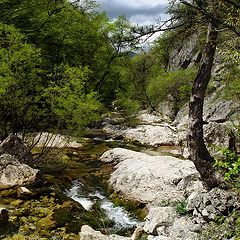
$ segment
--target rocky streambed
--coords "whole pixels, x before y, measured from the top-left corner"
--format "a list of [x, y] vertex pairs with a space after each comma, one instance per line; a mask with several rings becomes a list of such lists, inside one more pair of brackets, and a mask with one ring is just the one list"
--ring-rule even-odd
[[[13, 151], [6, 151], [4, 147], [6, 143], [0, 145], [0, 155], [6, 160], [5, 153], [17, 159], [9, 162], [2, 162], [1, 170], [8, 169], [1, 177], [2, 189], [0, 193], [0, 233], [2, 239], [71, 239], [92, 240], [122, 240], [126, 239], [137, 240], [183, 240], [206, 239], [238, 239], [240, 235], [239, 229], [240, 215], [239, 195], [237, 191], [221, 189], [217, 188], [207, 192], [194, 165], [191, 161], [184, 159], [187, 155], [185, 148], [185, 139], [186, 131], [185, 124], [179, 120], [177, 125], [160, 122], [159, 118], [148, 114], [140, 115], [142, 124], [132, 128], [106, 122], [103, 129], [110, 134], [112, 138], [101, 134], [90, 134], [83, 140], [80, 145], [75, 142], [62, 149], [51, 148], [46, 160], [34, 162], [32, 170], [25, 166], [33, 160], [29, 157], [20, 155]], [[12, 173], [11, 168], [19, 170], [17, 177]], [[58, 135], [56, 143], [61, 142], [62, 137]], [[13, 177], [21, 182], [11, 181]], [[37, 145], [36, 152], [42, 147]], [[5, 166], [14, 166], [9, 169]], [[22, 188], [22, 184], [28, 188]], [[27, 162], [21, 161], [26, 158]]]
[[[15, 182], [10, 181], [11, 185], [3, 187], [0, 193], [0, 239], [78, 239], [80, 230], [83, 225], [89, 225], [96, 230], [100, 230], [106, 234], [112, 234], [116, 233], [127, 236], [132, 234], [136, 226], [141, 220], [131, 211], [129, 206], [124, 207], [108, 184], [109, 177], [113, 170], [113, 164], [100, 161], [99, 158], [105, 151], [116, 146], [124, 146], [132, 149], [137, 148], [133, 145], [127, 145], [120, 141], [113, 141], [100, 133], [99, 136], [91, 135], [90, 138], [84, 138], [82, 147], [67, 147], [63, 149], [52, 148], [49, 152], [47, 158], [43, 161], [35, 162], [32, 167], [27, 166], [15, 159], [18, 163], [18, 166], [10, 159], [7, 165], [12, 164], [15, 168], [7, 170], [2, 169], [1, 176], [1, 183], [15, 175]], [[29, 169], [32, 169], [32, 176], [28, 175]], [[23, 174], [18, 175], [17, 170], [21, 170]], [[4, 144], [13, 140], [7, 139]], [[34, 152], [41, 150], [35, 147]], [[5, 164], [2, 160], [1, 165]], [[11, 175], [7, 175], [10, 171]], [[20, 187], [23, 185], [27, 187]]]

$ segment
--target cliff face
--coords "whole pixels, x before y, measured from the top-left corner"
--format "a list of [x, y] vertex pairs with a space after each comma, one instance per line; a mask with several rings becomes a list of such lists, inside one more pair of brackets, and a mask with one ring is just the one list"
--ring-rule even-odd
[[186, 39], [175, 47], [169, 54], [169, 58], [168, 69], [169, 71], [173, 71], [181, 68], [185, 69], [192, 66], [200, 61], [201, 57], [201, 53], [199, 43], [199, 34], [195, 33], [191, 35]]
[[[236, 142], [237, 147], [240, 151], [239, 141], [236, 137], [237, 128], [240, 124], [240, 102], [237, 100], [230, 100], [225, 98], [225, 82], [220, 80], [224, 78], [227, 70], [222, 62], [220, 51], [222, 50], [218, 48], [215, 57], [214, 64], [212, 70], [212, 78], [209, 84], [212, 89], [206, 93], [203, 118], [204, 122], [204, 134], [206, 142], [213, 154], [217, 152], [221, 148], [230, 146], [232, 141]], [[169, 59], [168, 70], [171, 71], [177, 70], [182, 68], [186, 69], [195, 65], [201, 61], [201, 51], [203, 44], [198, 40], [202, 37], [198, 33], [194, 33], [175, 47], [169, 54], [170, 58]], [[178, 113], [174, 121], [174, 126], [181, 126], [186, 129], [188, 124], [188, 102]], [[165, 115], [164, 111], [160, 107], [161, 115]]]
[[[197, 33], [193, 33], [187, 38], [175, 45], [174, 49], [169, 53], [169, 60], [168, 65], [167, 67], [168, 71], [173, 71], [183, 68], [181, 69], [186, 69], [190, 67], [194, 66], [200, 62], [202, 55], [201, 51], [203, 47], [204, 44], [200, 42], [199, 38], [203, 38]], [[218, 76], [219, 72], [219, 70], [223, 68], [223, 64], [221, 62], [221, 56], [219, 52], [219, 49], [217, 49], [215, 56], [214, 64], [212, 72], [213, 76]]]

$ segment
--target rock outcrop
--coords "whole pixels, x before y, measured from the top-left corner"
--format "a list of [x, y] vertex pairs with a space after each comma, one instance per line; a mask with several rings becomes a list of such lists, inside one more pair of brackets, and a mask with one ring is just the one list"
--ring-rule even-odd
[[[136, 200], [144, 203], [155, 202], [159, 204], [163, 201], [172, 202], [184, 199], [185, 191], [190, 188], [198, 178], [199, 174], [191, 161], [187, 160], [182, 160], [168, 156], [150, 156], [143, 153], [139, 153], [129, 150], [118, 148], [107, 151], [101, 158], [104, 162], [120, 162], [114, 167], [116, 168], [110, 178], [110, 183], [114, 190], [121, 193], [128, 198]], [[190, 185], [187, 189], [182, 189], [180, 186], [182, 180], [190, 176], [194, 176], [194, 177]]]
[[188, 211], [192, 211], [194, 216], [197, 218], [202, 219], [208, 221], [214, 220], [216, 216], [226, 216], [232, 212], [236, 210], [240, 209], [240, 196], [235, 192], [228, 191], [216, 188], [208, 192], [202, 193], [197, 192], [193, 192], [189, 197], [188, 199], [188, 203], [187, 207]]
[[224, 190], [216, 188], [208, 192], [204, 187], [199, 178], [199, 175], [192, 162], [187, 160], [181, 160], [173, 157], [165, 156], [150, 156], [146, 154], [119, 148], [107, 151], [102, 155], [101, 160], [105, 162], [111, 162], [115, 164], [115, 169], [110, 178], [109, 183], [117, 193], [122, 194], [125, 198], [145, 203], [148, 213], [143, 224], [143, 231], [148, 234], [148, 240], [191, 240], [200, 239], [199, 233], [208, 226], [209, 222], [215, 220], [216, 217], [227, 216], [231, 213], [240, 209], [239, 196], [236, 192]]
[[181, 240], [189, 239], [190, 240], [197, 239], [198, 233], [203, 224], [195, 221], [191, 216], [180, 216], [176, 208], [177, 203], [185, 202], [188, 197], [196, 192], [201, 193], [206, 192], [201, 181], [199, 179], [199, 174], [190, 160], [182, 160], [168, 156], [150, 156], [146, 154], [119, 148], [115, 148], [104, 153], [101, 158], [102, 161], [116, 163], [115, 170], [112, 174], [109, 181], [114, 190], [128, 199], [133, 199], [147, 204], [148, 213], [145, 219], [143, 230], [149, 234], [148, 239], [154, 239], [158, 240], [162, 239]]
[[198, 39], [199, 37], [197, 33], [195, 33], [190, 35], [187, 39], [181, 42], [181, 44], [177, 44], [172, 52], [170, 52], [169, 61], [168, 66], [169, 70], [176, 70], [181, 68], [185, 69], [195, 64], [200, 61], [201, 56], [199, 50], [199, 44]]
[[43, 148], [41, 147], [56, 148], [62, 148], [66, 147], [73, 148], [78, 148], [82, 147], [82, 144], [78, 142], [74, 139], [72, 137], [59, 134], [57, 134], [46, 132], [40, 132], [42, 133], [38, 133], [34, 136], [30, 136], [28, 141], [32, 141], [36, 147]]
[[1, 155], [0, 156], [0, 190], [10, 188], [15, 186], [19, 186], [25, 184], [33, 182], [36, 178], [38, 171], [39, 170], [34, 169], [27, 165], [22, 163], [16, 158], [15, 157], [8, 154], [3, 154]]
[[176, 128], [168, 124], [154, 124], [150, 125], [144, 124], [138, 126], [134, 128], [122, 128], [117, 126], [113, 126], [107, 123], [105, 123], [103, 130], [108, 133], [117, 136], [115, 135], [120, 135], [125, 139], [132, 141], [137, 141], [144, 145], [148, 145], [154, 147], [164, 145], [170, 145], [170, 146], [179, 144], [179, 141]]
[[27, 164], [32, 165], [33, 161], [32, 155], [28, 148], [26, 146], [19, 137], [13, 134], [10, 134], [9, 136], [0, 143], [0, 155], [3, 154], [8, 154], [17, 158], [19, 162]]
[[[186, 104], [178, 113], [174, 120], [170, 123], [164, 121], [163, 117], [159, 115], [149, 114], [143, 111], [137, 116], [141, 123], [134, 128], [117, 125], [112, 125], [106, 121], [102, 129], [113, 136], [121, 137], [121, 138], [132, 141], [137, 141], [144, 145], [155, 147], [164, 146], [172, 146], [177, 147], [174, 151], [170, 151], [170, 154], [177, 156], [182, 156], [187, 159], [189, 155], [187, 148], [188, 109], [188, 104]], [[204, 121], [204, 135], [207, 146], [212, 155], [219, 155], [219, 149], [229, 147], [232, 137], [237, 130], [236, 126], [238, 126], [240, 121], [239, 116], [240, 103], [224, 100], [218, 96], [217, 92], [206, 98], [203, 117]], [[240, 145], [238, 142], [236, 146], [240, 152]], [[233, 135], [229, 134], [233, 132]]]
[[159, 235], [158, 232], [165, 233], [167, 233], [167, 229], [172, 223], [176, 217], [177, 215], [176, 210], [172, 207], [159, 207], [153, 206], [155, 207], [151, 207], [147, 216], [146, 215], [146, 220], [143, 228], [145, 232], [155, 235]]

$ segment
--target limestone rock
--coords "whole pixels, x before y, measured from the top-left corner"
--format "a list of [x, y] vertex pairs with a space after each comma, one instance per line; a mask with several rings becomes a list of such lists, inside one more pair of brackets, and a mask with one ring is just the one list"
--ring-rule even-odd
[[134, 232], [131, 237], [131, 240], [139, 240], [139, 239], [144, 232], [144, 230], [142, 226], [140, 225], [138, 225], [134, 231]]
[[149, 235], [147, 239], [150, 240], [180, 240], [178, 239], [173, 239], [169, 237], [163, 236], [157, 236]]
[[[154, 146], [154, 147], [162, 145], [177, 145], [179, 142], [179, 140], [176, 128], [166, 123], [162, 124], [158, 123], [152, 123], [151, 125], [147, 124], [141, 124], [134, 128], [129, 128], [107, 124], [104, 125], [103, 130], [107, 133], [112, 135], [116, 137], [122, 136], [125, 139], [132, 141], [137, 141], [144, 145]], [[147, 121], [151, 121], [153, 120], [149, 120]]]
[[15, 157], [22, 163], [29, 164], [30, 166], [33, 162], [32, 154], [31, 153], [27, 147], [24, 144], [20, 138], [15, 135], [11, 134], [6, 139], [1, 142], [0, 147], [0, 155], [3, 154], [9, 154]]
[[159, 116], [152, 114], [151, 114], [146, 111], [141, 111], [137, 117], [140, 120], [141, 124], [149, 124], [160, 123], [162, 122], [162, 118]]
[[175, 209], [172, 207], [151, 207], [147, 216], [146, 215], [146, 219], [144, 227], [144, 231], [151, 234], [155, 235], [160, 235], [160, 234], [157, 233], [157, 229], [159, 231], [161, 227], [161, 235], [162, 235], [166, 235], [167, 233], [167, 229], [172, 223], [177, 214], [176, 213]]
[[180, 190], [184, 191], [184, 195], [186, 198], [192, 194], [193, 192], [202, 193], [206, 192], [207, 191], [204, 186], [203, 182], [199, 179], [199, 175], [193, 174], [194, 175], [190, 175], [185, 178], [184, 178], [178, 183], [177, 188]]
[[237, 104], [232, 101], [225, 101], [218, 99], [217, 100], [217, 101], [212, 102], [211, 97], [206, 103], [204, 109], [204, 113], [203, 117], [204, 121], [211, 122], [216, 122], [220, 123], [229, 120], [230, 116], [234, 113], [237, 108], [238, 110], [238, 108]]
[[181, 128], [186, 128], [188, 125], [188, 118], [189, 108], [188, 104], [185, 104], [180, 110], [177, 114], [173, 123], [173, 125], [178, 127], [178, 129]]
[[51, 133], [45, 132], [41, 132], [43, 133], [38, 133], [32, 140], [32, 141], [37, 144], [34, 146], [41, 148], [41, 147], [58, 148], [68, 147], [71, 148], [79, 148], [83, 145], [72, 138], [64, 135]]
[[235, 210], [240, 209], [240, 204], [239, 197], [236, 192], [227, 191], [222, 189], [215, 188], [208, 192], [204, 193], [200, 193], [194, 192], [189, 196], [188, 201], [187, 209], [190, 211], [193, 211], [193, 215], [199, 218], [201, 218], [207, 221], [214, 220], [214, 218], [218, 215], [226, 215], [230, 213]]
[[0, 157], [0, 189], [5, 189], [16, 186], [20, 186], [20, 185], [33, 182], [36, 178], [36, 176], [38, 172], [38, 170], [34, 169], [27, 165], [19, 162], [16, 158], [8, 154], [2, 154]]
[[127, 154], [124, 154], [125, 149], [121, 148], [116, 148], [109, 150], [104, 153], [103, 154], [100, 158], [101, 161], [108, 163], [116, 163], [114, 164], [127, 160], [134, 160], [143, 158], [147, 155], [146, 154], [130, 150], [127, 150]]
[[194, 65], [194, 63], [198, 62], [199, 61], [199, 57], [198, 34], [195, 33], [191, 35], [185, 40], [180, 42], [182, 43], [180, 45], [179, 43], [170, 54], [169, 58], [169, 62], [168, 66], [169, 70], [176, 70], [182, 68], [186, 69], [188, 67]]
[[152, 146], [167, 145], [177, 145], [178, 143], [178, 137], [176, 131], [176, 129], [168, 124], [163, 124], [159, 125], [140, 125], [135, 128], [130, 128], [123, 131], [123, 134], [124, 138], [131, 140], [136, 140], [143, 144]]
[[80, 237], [81, 240], [128, 240], [132, 239], [129, 237], [124, 237], [113, 234], [114, 235], [105, 235], [100, 232], [101, 231], [96, 231], [89, 226], [87, 225], [83, 225], [81, 229], [81, 232], [79, 233]]
[[165, 101], [161, 102], [157, 108], [157, 112], [161, 117], [162, 121], [168, 122], [172, 122], [172, 121], [175, 117], [175, 111], [174, 102], [169, 99], [169, 98]]
[[144, 226], [144, 230], [148, 233], [159, 236], [155, 239], [161, 239], [165, 237], [171, 239], [188, 240], [198, 239], [198, 233], [202, 226], [201, 224], [195, 222], [194, 219], [188, 216], [179, 216], [176, 212], [175, 207], [154, 207], [150, 209], [149, 213], [146, 218], [147, 219]]
[[180, 159], [168, 156], [150, 156], [146, 154], [118, 148], [119, 149], [114, 149], [109, 152], [105, 153], [105, 157], [109, 155], [109, 159], [113, 159], [117, 158], [120, 163], [115, 167], [116, 169], [112, 174], [110, 178], [110, 184], [116, 192], [120, 192], [128, 198], [147, 203], [155, 201], [159, 203], [162, 201], [177, 201], [184, 198], [184, 191], [178, 189], [177, 184], [184, 178], [192, 174], [199, 175], [193, 163], [188, 160], [180, 160]]
[[184, 217], [177, 218], [169, 228], [169, 230], [168, 228], [170, 238], [173, 239], [190, 240], [199, 239], [199, 237], [198, 233], [201, 229], [201, 224], [198, 224], [194, 222], [194, 220], [189, 217], [183, 216]]
[[17, 196], [20, 198], [27, 196], [33, 195], [32, 194], [32, 192], [28, 189], [25, 187], [19, 187], [17, 190]]

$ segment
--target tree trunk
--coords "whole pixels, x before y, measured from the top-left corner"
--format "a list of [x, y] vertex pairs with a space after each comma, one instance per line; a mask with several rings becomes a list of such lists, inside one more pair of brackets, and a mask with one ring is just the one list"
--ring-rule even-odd
[[212, 188], [219, 185], [219, 181], [212, 164], [213, 162], [213, 158], [208, 151], [205, 145], [203, 135], [203, 107], [205, 94], [209, 81], [211, 77], [211, 72], [213, 64], [216, 48], [217, 40], [218, 36], [217, 27], [214, 23], [210, 22], [208, 28], [208, 32], [206, 41], [197, 75], [194, 81], [192, 89], [192, 93], [189, 106], [189, 122], [188, 143], [188, 147], [190, 155], [190, 159], [193, 161], [197, 169], [200, 173], [203, 181], [206, 183], [209, 188]]

